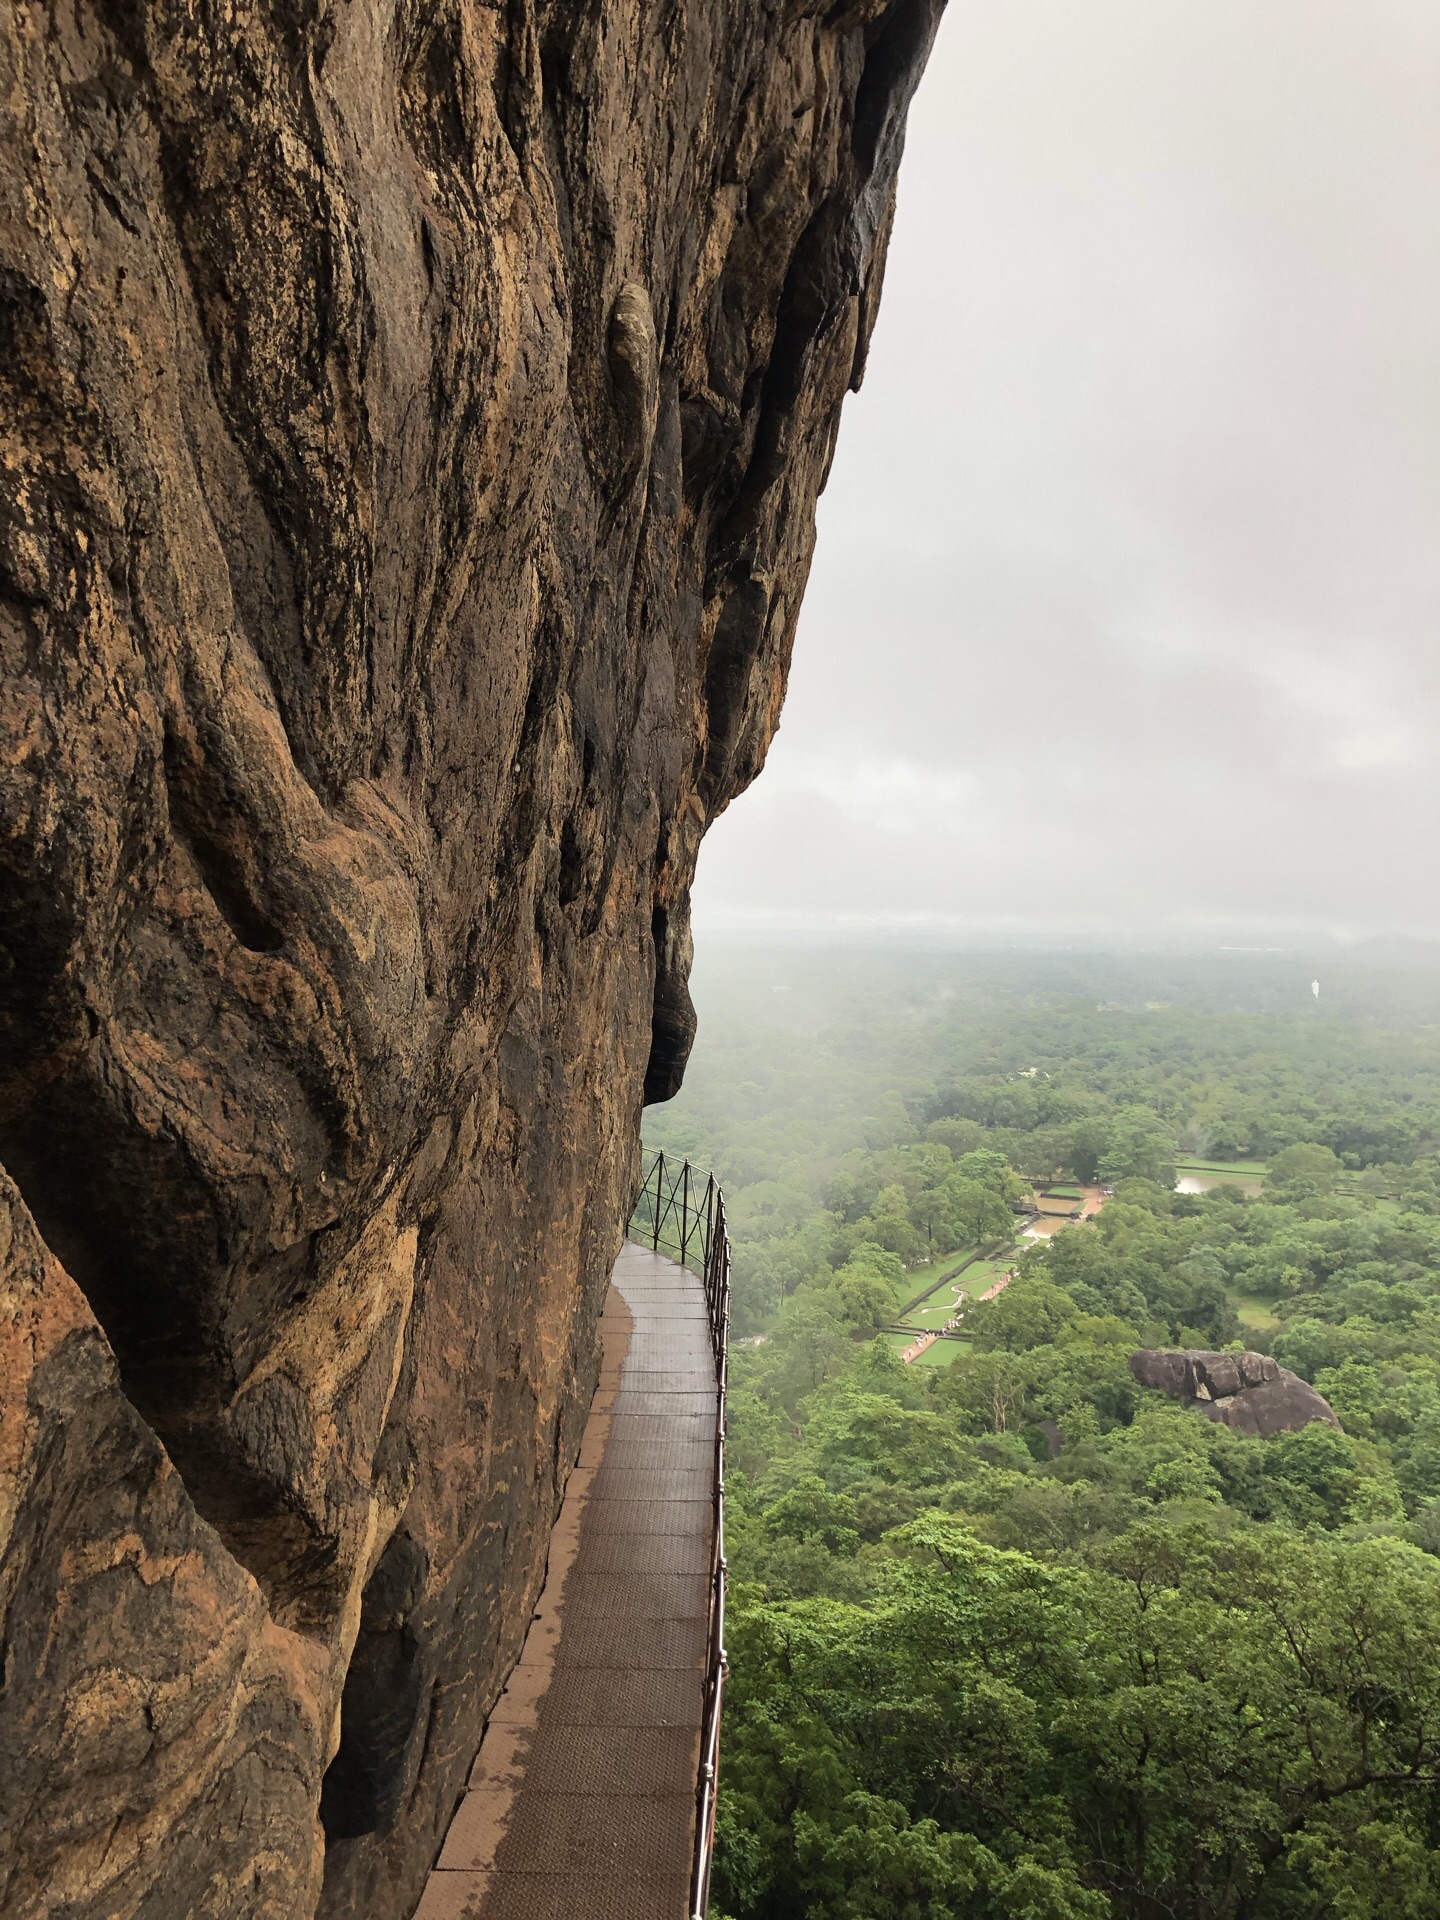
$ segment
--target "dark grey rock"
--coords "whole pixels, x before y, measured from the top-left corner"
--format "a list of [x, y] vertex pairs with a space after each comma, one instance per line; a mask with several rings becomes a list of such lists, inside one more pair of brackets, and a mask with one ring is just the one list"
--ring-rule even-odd
[[1130, 1371], [1142, 1385], [1163, 1393], [1240, 1432], [1266, 1437], [1299, 1429], [1317, 1419], [1337, 1427], [1341, 1424], [1326, 1400], [1309, 1383], [1268, 1356], [1249, 1350], [1237, 1352], [1141, 1349], [1130, 1356]]
[[1059, 1457], [1065, 1446], [1065, 1437], [1063, 1431], [1052, 1418], [1045, 1418], [1037, 1423], [1041, 1432], [1045, 1438], [1051, 1460]]

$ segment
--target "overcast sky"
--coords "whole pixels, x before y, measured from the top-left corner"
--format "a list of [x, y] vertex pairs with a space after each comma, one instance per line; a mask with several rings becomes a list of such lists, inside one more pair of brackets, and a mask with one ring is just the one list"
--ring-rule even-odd
[[864, 391], [847, 404], [781, 730], [762, 780], [711, 830], [696, 891], [697, 927], [919, 918], [995, 928], [1173, 929], [1258, 926], [1440, 933], [1440, 14], [1435, 0], [953, 0], [913, 111], [885, 295]]

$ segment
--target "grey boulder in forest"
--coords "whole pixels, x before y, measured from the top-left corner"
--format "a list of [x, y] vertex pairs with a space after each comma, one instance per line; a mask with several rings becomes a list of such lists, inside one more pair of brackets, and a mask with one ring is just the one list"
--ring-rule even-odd
[[1328, 1402], [1314, 1387], [1270, 1357], [1253, 1351], [1162, 1350], [1142, 1349], [1130, 1355], [1130, 1371], [1142, 1385], [1160, 1391], [1235, 1431], [1264, 1437], [1298, 1430], [1316, 1420], [1341, 1426]]

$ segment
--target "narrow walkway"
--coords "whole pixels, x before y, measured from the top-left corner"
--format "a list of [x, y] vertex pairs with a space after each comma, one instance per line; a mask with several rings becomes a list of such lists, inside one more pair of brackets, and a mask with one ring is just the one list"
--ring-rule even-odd
[[627, 1243], [616, 1265], [601, 1325], [604, 1349], [599, 1388], [552, 1539], [546, 1584], [519, 1662], [488, 1723], [485, 1739], [414, 1920], [685, 1920], [695, 1838], [697, 1774], [707, 1646], [717, 1402], [715, 1366], [702, 1284], [674, 1261]]

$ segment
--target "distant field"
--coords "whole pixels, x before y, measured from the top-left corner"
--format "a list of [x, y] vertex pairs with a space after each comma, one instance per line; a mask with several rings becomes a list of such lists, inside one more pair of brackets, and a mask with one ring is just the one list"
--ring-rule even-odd
[[904, 1316], [904, 1324], [913, 1325], [920, 1331], [937, 1331], [956, 1311], [954, 1287], [963, 1287], [971, 1304], [996, 1275], [1006, 1270], [1013, 1263], [1014, 1253], [974, 1261], [922, 1305]]
[[948, 1366], [961, 1353], [969, 1350], [969, 1343], [963, 1340], [951, 1339], [942, 1339], [934, 1343], [912, 1364], [931, 1367]]
[[981, 1282], [988, 1284], [989, 1280], [1012, 1266], [1017, 1253], [1023, 1250], [1017, 1242], [1017, 1247], [1001, 1255], [975, 1262], [960, 1278], [960, 1283], [970, 1288]]
[[1261, 1299], [1230, 1290], [1229, 1297], [1242, 1327], [1257, 1332], [1273, 1332], [1284, 1323]]
[[963, 1249], [957, 1249], [929, 1260], [914, 1263], [906, 1268], [907, 1280], [913, 1280], [922, 1287], [927, 1281], [937, 1278], [957, 1261], [963, 1253]]
[[[915, 1366], [930, 1366], [947, 1365], [968, 1348], [968, 1343], [962, 1340], [942, 1339], [936, 1341], [911, 1364]], [[883, 1336], [898, 1356], [912, 1343], [909, 1336], [894, 1333]]]
[[957, 1278], [970, 1257], [965, 1249], [953, 1251], [942, 1258], [909, 1267], [906, 1272], [906, 1284], [903, 1295], [904, 1300], [913, 1299], [929, 1287], [936, 1287], [946, 1276]]
[[1269, 1170], [1266, 1162], [1257, 1160], [1215, 1161], [1186, 1156], [1176, 1160], [1175, 1164], [1177, 1172], [1224, 1174], [1255, 1177], [1264, 1175]]
[[907, 1316], [904, 1324], [912, 1324], [923, 1330], [936, 1330], [955, 1314], [957, 1308], [953, 1299], [942, 1299], [938, 1296]]
[[1193, 1193], [1202, 1192], [1224, 1186], [1236, 1186], [1250, 1199], [1263, 1197], [1264, 1168], [1247, 1171], [1247, 1163], [1208, 1163], [1188, 1162], [1176, 1165], [1177, 1191]]

